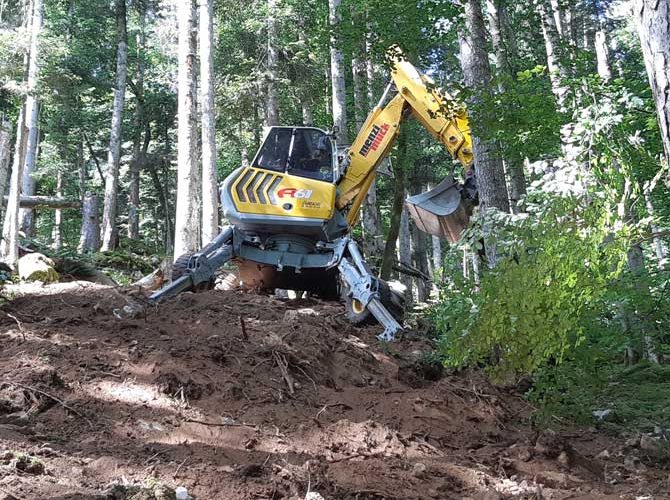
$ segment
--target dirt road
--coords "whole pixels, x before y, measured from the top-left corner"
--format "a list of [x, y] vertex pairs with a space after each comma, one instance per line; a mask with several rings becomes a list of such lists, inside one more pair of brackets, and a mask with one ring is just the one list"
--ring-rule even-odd
[[[357, 329], [347, 324], [339, 305], [304, 300], [283, 302], [267, 297], [217, 291], [183, 295], [137, 319], [116, 320], [111, 310], [119, 305], [119, 296], [106, 287], [72, 285], [60, 294], [20, 296], [0, 309], [0, 499], [130, 499], [124, 484], [182, 486], [196, 499], [297, 499], [316, 494], [326, 499], [474, 499], [523, 498], [588, 499], [668, 499], [669, 475], [629, 442], [592, 431], [537, 432], [530, 424], [531, 407], [519, 397], [489, 385], [482, 376], [470, 373], [443, 376], [426, 355], [429, 346], [416, 338], [383, 347], [374, 339], [379, 328]], [[144, 498], [175, 498], [169, 493], [140, 496]]]

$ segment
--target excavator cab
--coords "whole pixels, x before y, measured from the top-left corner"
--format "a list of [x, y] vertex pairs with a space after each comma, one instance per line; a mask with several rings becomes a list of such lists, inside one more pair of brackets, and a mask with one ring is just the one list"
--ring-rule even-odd
[[330, 135], [321, 129], [310, 127], [271, 127], [268, 131], [264, 141], [257, 154], [252, 164], [253, 167], [271, 171], [280, 172], [295, 176], [332, 183], [336, 180], [337, 170], [335, 150], [335, 145]]

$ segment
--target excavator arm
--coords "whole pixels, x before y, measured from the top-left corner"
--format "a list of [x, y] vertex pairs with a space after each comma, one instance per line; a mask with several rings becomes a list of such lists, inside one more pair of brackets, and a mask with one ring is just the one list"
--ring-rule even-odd
[[[370, 113], [349, 150], [349, 164], [338, 186], [337, 208], [342, 209], [349, 206], [347, 216], [349, 225], [354, 225], [358, 218], [360, 208], [374, 180], [377, 168], [390, 151], [397, 139], [401, 123], [409, 116], [413, 116], [459, 161], [468, 172], [473, 161], [472, 144], [466, 111], [463, 106], [456, 102], [449, 96], [433, 88], [431, 80], [416, 69], [411, 63], [404, 59], [402, 53], [397, 49], [392, 49], [393, 66], [392, 71], [392, 80], [378, 104]], [[442, 235], [447, 235], [443, 230], [433, 231], [417, 220], [419, 227], [430, 232]], [[411, 211], [413, 217], [417, 219], [415, 212]], [[393, 91], [396, 95], [388, 96]]]

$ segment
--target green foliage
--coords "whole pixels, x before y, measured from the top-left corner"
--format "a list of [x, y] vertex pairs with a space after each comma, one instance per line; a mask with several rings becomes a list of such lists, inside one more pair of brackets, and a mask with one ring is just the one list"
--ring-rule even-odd
[[670, 421], [670, 369], [666, 366], [644, 362], [628, 367], [613, 363], [611, 359], [600, 358], [599, 362], [594, 362], [590, 355], [597, 357], [597, 349], [584, 349], [576, 356], [559, 366], [549, 366], [537, 371], [535, 385], [528, 395], [530, 400], [539, 404], [540, 412], [535, 416], [540, 423], [551, 423], [555, 417], [588, 425], [594, 421], [593, 411], [611, 410], [611, 415], [603, 424], [619, 431], [653, 432], [659, 427], [666, 429]]
[[144, 274], [151, 272], [153, 268], [152, 262], [148, 259], [135, 254], [121, 251], [110, 251], [93, 254], [91, 257], [92, 261], [100, 268], [109, 268], [131, 272], [138, 271]]
[[[560, 362], [567, 353], [584, 342], [588, 319], [593, 308], [607, 292], [608, 284], [620, 274], [625, 260], [625, 239], [620, 235], [603, 244], [608, 231], [602, 223], [598, 204], [572, 197], [554, 199], [542, 212], [525, 217], [508, 217], [506, 222], [499, 217], [495, 218], [499, 257], [498, 266], [481, 274], [479, 283], [461, 278], [441, 290], [441, 300], [434, 313], [441, 339], [441, 347], [448, 365], [461, 366], [493, 361], [491, 371], [497, 377], [522, 373], [532, 373], [550, 360]], [[476, 241], [480, 239], [479, 226], [475, 225], [469, 233]]]

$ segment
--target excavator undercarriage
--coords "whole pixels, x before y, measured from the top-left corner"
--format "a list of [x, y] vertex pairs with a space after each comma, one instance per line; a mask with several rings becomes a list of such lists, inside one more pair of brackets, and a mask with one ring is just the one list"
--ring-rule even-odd
[[[287, 236], [279, 240], [275, 238], [264, 239], [233, 227], [228, 227], [202, 251], [190, 256], [184, 272], [170, 284], [149, 297], [150, 302], [155, 303], [188, 290], [196, 290], [204, 284], [210, 283], [217, 270], [226, 263], [235, 260], [243, 262], [247, 272], [256, 267], [256, 287], [264, 289], [272, 289], [289, 283], [291, 289], [311, 291], [327, 298], [337, 296], [338, 290], [354, 309], [366, 310], [385, 328], [379, 339], [390, 341], [403, 329], [389, 309], [396, 309], [397, 301], [388, 296], [388, 309], [382, 302], [382, 287], [388, 289], [388, 285], [374, 276], [365, 262], [354, 240], [348, 237], [341, 237], [330, 243], [318, 242], [310, 249], [299, 239], [293, 241]], [[265, 276], [269, 281], [264, 281]]]

